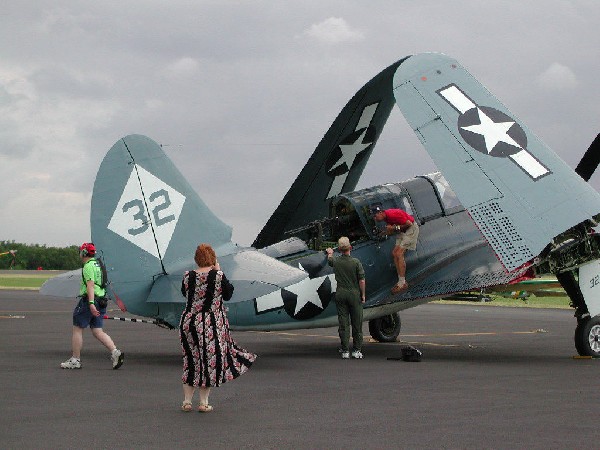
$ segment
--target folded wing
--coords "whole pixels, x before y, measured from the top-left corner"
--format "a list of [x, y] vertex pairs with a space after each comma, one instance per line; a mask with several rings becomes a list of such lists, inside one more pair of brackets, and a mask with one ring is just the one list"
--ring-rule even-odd
[[555, 236], [600, 212], [600, 196], [465, 69], [456, 60], [440, 54], [419, 54], [411, 57], [397, 68], [394, 78], [394, 93], [398, 106], [436, 164], [442, 172], [496, 253], [503, 265], [510, 271], [522, 265], [540, 253]]

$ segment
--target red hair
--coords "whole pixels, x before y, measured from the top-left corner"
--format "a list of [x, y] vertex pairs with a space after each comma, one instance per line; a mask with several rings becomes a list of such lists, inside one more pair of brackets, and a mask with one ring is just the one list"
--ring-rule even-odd
[[204, 267], [211, 266], [216, 264], [216, 255], [214, 250], [209, 244], [203, 243], [196, 248], [194, 259], [198, 267]]

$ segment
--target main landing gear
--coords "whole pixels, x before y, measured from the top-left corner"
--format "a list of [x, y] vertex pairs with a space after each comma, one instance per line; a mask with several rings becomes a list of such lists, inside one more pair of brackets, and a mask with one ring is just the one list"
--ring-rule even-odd
[[372, 338], [379, 342], [392, 342], [396, 341], [401, 329], [401, 321], [399, 313], [396, 312], [390, 315], [370, 320], [369, 323], [369, 332]]
[[585, 356], [600, 357], [600, 319], [599, 315], [594, 317], [588, 317], [584, 319], [579, 319], [575, 332], [574, 341], [575, 339], [575, 346], [579, 355]]
[[557, 278], [568, 295], [575, 310], [575, 315], [577, 319], [577, 324], [574, 335], [574, 340], [576, 349], [579, 355], [584, 356], [600, 357], [600, 316], [590, 316], [586, 302], [573, 272], [557, 273]]

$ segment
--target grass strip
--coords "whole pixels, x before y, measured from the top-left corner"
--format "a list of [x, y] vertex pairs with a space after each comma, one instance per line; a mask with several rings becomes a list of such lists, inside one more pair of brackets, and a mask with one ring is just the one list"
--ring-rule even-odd
[[56, 275], [38, 274], [25, 275], [18, 274], [14, 275], [0, 275], [0, 289], [33, 289], [31, 290], [39, 289], [44, 282]]

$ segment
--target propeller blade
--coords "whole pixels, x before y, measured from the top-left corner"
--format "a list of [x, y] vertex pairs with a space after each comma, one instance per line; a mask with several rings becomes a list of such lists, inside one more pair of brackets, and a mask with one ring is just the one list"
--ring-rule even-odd
[[598, 134], [580, 161], [577, 167], [576, 166], [575, 172], [581, 176], [586, 182], [590, 179], [597, 167], [600, 163], [600, 134]]

